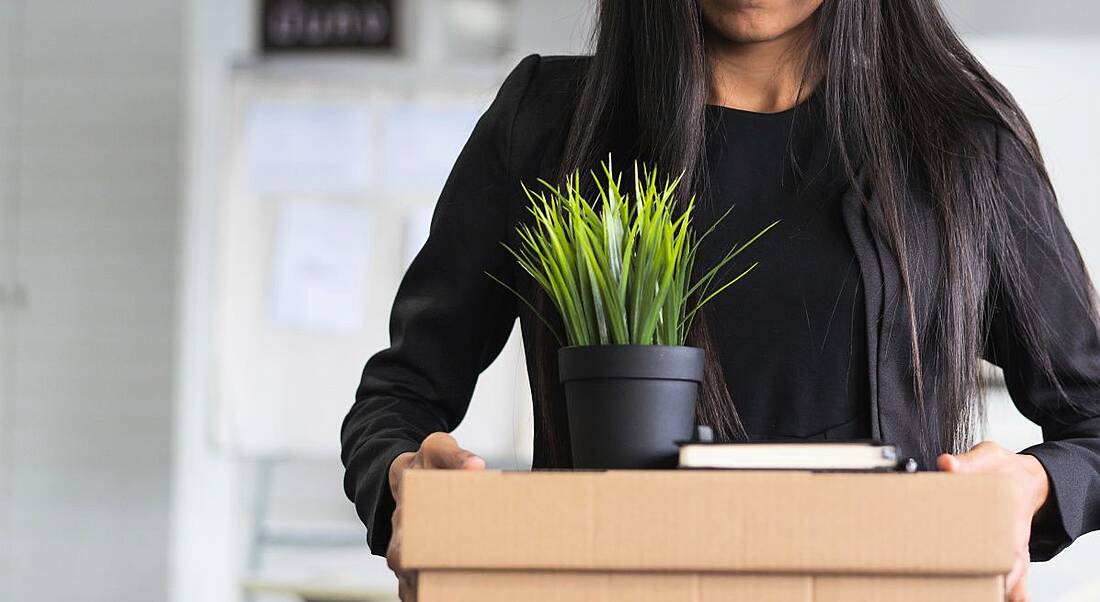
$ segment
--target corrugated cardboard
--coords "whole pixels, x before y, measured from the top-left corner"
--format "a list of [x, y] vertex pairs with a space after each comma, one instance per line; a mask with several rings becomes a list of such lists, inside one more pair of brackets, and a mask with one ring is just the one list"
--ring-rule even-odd
[[691, 471], [484, 472], [415, 470], [405, 473], [403, 484], [402, 565], [420, 571], [420, 602], [476, 600], [691, 600], [793, 600], [818, 602], [840, 600], [996, 600], [1001, 595], [1003, 578], [1012, 565], [1012, 492], [1007, 477], [984, 475]]
[[672, 601], [713, 602], [740, 600], [759, 602], [809, 602], [813, 593], [813, 581], [810, 577], [788, 576], [662, 573], [535, 571], [444, 571], [422, 572], [418, 586], [420, 600], [446, 600], [452, 602], [571, 602], [576, 600], [607, 602], [668, 602]]
[[857, 575], [849, 576], [751, 575], [716, 573], [652, 573], [553, 571], [483, 571], [434, 570], [421, 572], [418, 588], [419, 600], [426, 602], [571, 602], [582, 601], [605, 602], [728, 602], [732, 601], [777, 602], [1004, 602], [1003, 578], [987, 576], [919, 576], [897, 577], [877, 575]]
[[873, 576], [820, 576], [813, 578], [813, 602], [923, 602], [934, 601], [979, 602], [1004, 602], [1004, 580], [1002, 576], [973, 576], [965, 577], [951, 576], [895, 577]]

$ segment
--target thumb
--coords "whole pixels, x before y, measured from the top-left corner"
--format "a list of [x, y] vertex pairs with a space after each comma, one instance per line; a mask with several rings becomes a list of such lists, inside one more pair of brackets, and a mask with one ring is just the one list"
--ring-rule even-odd
[[460, 447], [453, 437], [445, 433], [435, 433], [425, 440], [421, 448], [425, 456], [425, 467], [432, 468], [478, 470], [485, 468], [485, 461], [474, 453]]
[[969, 467], [964, 457], [945, 453], [937, 457], [936, 463], [939, 470], [946, 472], [961, 473], [966, 472]]
[[486, 464], [484, 460], [479, 456], [455, 444], [454, 448], [448, 453], [448, 457], [445, 468], [469, 470], [480, 470], [485, 468]]
[[467, 455], [464, 459], [461, 468], [467, 470], [483, 470], [486, 466], [484, 459], [474, 453], [463, 450]]

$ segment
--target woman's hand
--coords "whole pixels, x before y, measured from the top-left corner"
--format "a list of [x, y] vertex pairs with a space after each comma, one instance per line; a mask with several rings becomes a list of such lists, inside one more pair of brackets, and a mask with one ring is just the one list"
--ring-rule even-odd
[[459, 447], [455, 439], [449, 433], [437, 432], [428, 436], [422, 443], [417, 452], [405, 452], [396, 457], [391, 464], [388, 473], [389, 486], [396, 504], [392, 517], [392, 533], [386, 554], [388, 566], [398, 578], [400, 599], [404, 602], [416, 602], [416, 572], [402, 570], [400, 557], [401, 543], [401, 478], [406, 469], [423, 468], [480, 470], [485, 468], [484, 460], [472, 453]]
[[983, 441], [964, 454], [942, 454], [936, 459], [939, 470], [958, 473], [997, 473], [1010, 475], [1015, 485], [1016, 500], [1015, 531], [1016, 559], [1012, 569], [1006, 578], [1006, 599], [1011, 602], [1024, 602], [1028, 600], [1027, 576], [1030, 562], [1029, 541], [1033, 517], [1047, 500], [1049, 489], [1048, 475], [1038, 460], [1029, 455], [1012, 453], [994, 442]]

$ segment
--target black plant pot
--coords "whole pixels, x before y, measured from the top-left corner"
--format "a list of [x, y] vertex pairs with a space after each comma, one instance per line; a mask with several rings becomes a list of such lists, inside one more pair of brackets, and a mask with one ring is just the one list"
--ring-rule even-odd
[[566, 399], [574, 468], [674, 468], [677, 460], [676, 441], [690, 439], [693, 431], [698, 388], [703, 376], [704, 352], [699, 348], [676, 346], [609, 345], [566, 347], [559, 350], [559, 373]]

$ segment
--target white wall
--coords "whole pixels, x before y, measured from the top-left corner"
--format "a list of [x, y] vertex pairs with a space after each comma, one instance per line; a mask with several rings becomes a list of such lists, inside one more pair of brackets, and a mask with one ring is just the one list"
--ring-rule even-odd
[[1045, 36], [1057, 38], [1068, 36], [1096, 36], [1100, 31], [1100, 4], [1092, 0], [1047, 0], [1040, 2], [1032, 0], [941, 0], [941, 5], [958, 30], [965, 35], [994, 36]]
[[252, 23], [255, 9], [251, 1], [193, 0], [186, 2], [185, 87], [186, 134], [184, 140], [185, 183], [182, 237], [177, 394], [174, 428], [175, 435], [171, 559], [168, 600], [179, 602], [238, 600], [239, 580], [244, 559], [244, 525], [239, 509], [241, 467], [234, 459], [217, 452], [212, 444], [209, 381], [211, 334], [211, 290], [213, 275], [214, 208], [220, 195], [220, 168], [224, 159], [224, 113], [229, 69], [233, 62], [249, 54], [252, 47]]

